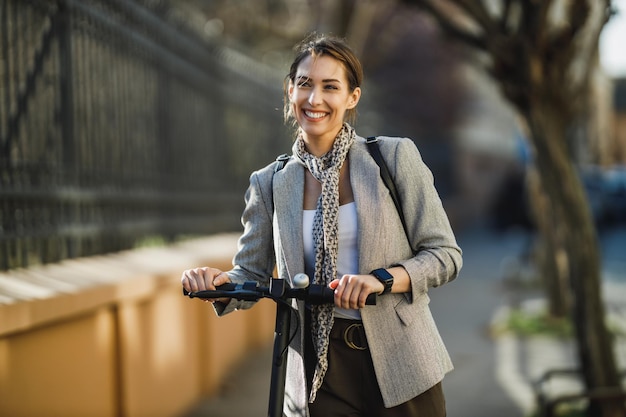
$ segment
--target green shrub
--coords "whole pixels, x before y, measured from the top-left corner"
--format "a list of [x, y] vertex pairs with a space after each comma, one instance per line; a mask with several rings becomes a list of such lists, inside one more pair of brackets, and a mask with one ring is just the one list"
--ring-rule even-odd
[[556, 337], [565, 338], [573, 337], [573, 327], [571, 321], [567, 318], [552, 317], [545, 312], [540, 312], [530, 313], [518, 309], [510, 311], [505, 325], [505, 329], [521, 336], [548, 335]]

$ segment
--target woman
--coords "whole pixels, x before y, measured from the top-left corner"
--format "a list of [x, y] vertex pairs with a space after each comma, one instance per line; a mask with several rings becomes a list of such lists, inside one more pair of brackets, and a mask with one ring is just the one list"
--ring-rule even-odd
[[[296, 302], [302, 330], [289, 347], [284, 411], [287, 416], [406, 416], [436, 417], [445, 415], [445, 403], [440, 382], [452, 366], [428, 307], [428, 288], [444, 284], [457, 276], [462, 264], [461, 253], [433, 183], [433, 178], [412, 141], [405, 138], [381, 138], [380, 148], [400, 196], [407, 229], [406, 233], [388, 190], [381, 179], [379, 168], [368, 152], [365, 142], [347, 122], [353, 120], [361, 94], [362, 68], [357, 58], [343, 41], [332, 37], [313, 35], [300, 44], [285, 83], [285, 119], [294, 119], [298, 128], [292, 157], [281, 170], [275, 172], [275, 162], [251, 175], [242, 221], [244, 228], [232, 270], [225, 272], [209, 267], [186, 270], [181, 277], [182, 285], [189, 291], [210, 289], [228, 282], [260, 281], [265, 286], [276, 265], [279, 277], [290, 281], [296, 274], [305, 271], [315, 283], [328, 284], [335, 292], [335, 306], [305, 306]], [[251, 306], [249, 302], [221, 299], [213, 305], [219, 315]], [[365, 305], [366, 297], [372, 293], [383, 294], [375, 306]]]

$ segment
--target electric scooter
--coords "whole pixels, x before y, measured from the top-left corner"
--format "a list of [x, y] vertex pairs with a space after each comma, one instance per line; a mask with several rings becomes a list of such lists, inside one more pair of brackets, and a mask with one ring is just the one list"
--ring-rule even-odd
[[[271, 278], [269, 287], [260, 287], [257, 282], [252, 281], [241, 284], [228, 283], [220, 286], [213, 290], [190, 292], [183, 290], [183, 294], [191, 298], [209, 299], [230, 298], [246, 301], [257, 301], [262, 298], [272, 299], [277, 305], [275, 327], [268, 411], [268, 417], [283, 417], [283, 406], [285, 390], [287, 351], [289, 345], [297, 333], [297, 329], [290, 335], [292, 312], [297, 313], [288, 300], [294, 299], [301, 300], [310, 305], [319, 304], [333, 304], [335, 291], [324, 285], [310, 284], [307, 274], [300, 273], [293, 277], [294, 288], [290, 287], [284, 279], [276, 278]], [[377, 294], [370, 294], [367, 299], [366, 304], [375, 306]], [[294, 321], [299, 327], [299, 319]]]

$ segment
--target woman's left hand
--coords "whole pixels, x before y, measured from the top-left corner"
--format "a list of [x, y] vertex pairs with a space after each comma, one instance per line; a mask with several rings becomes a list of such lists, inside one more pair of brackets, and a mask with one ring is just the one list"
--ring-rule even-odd
[[335, 306], [346, 309], [356, 309], [365, 307], [367, 298], [370, 294], [375, 293], [380, 294], [384, 290], [384, 286], [377, 278], [372, 275], [343, 275], [340, 279], [336, 279], [329, 283], [329, 287], [335, 291], [334, 296]]

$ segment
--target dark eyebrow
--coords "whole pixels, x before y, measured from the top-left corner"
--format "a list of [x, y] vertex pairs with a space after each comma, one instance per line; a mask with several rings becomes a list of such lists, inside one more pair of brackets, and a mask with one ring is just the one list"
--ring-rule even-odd
[[[300, 82], [303, 81], [309, 81], [313, 80], [309, 77], [305, 75], [301, 75], [296, 77], [296, 80]], [[323, 78], [322, 83], [341, 83], [341, 81], [337, 79], [324, 79]]]

